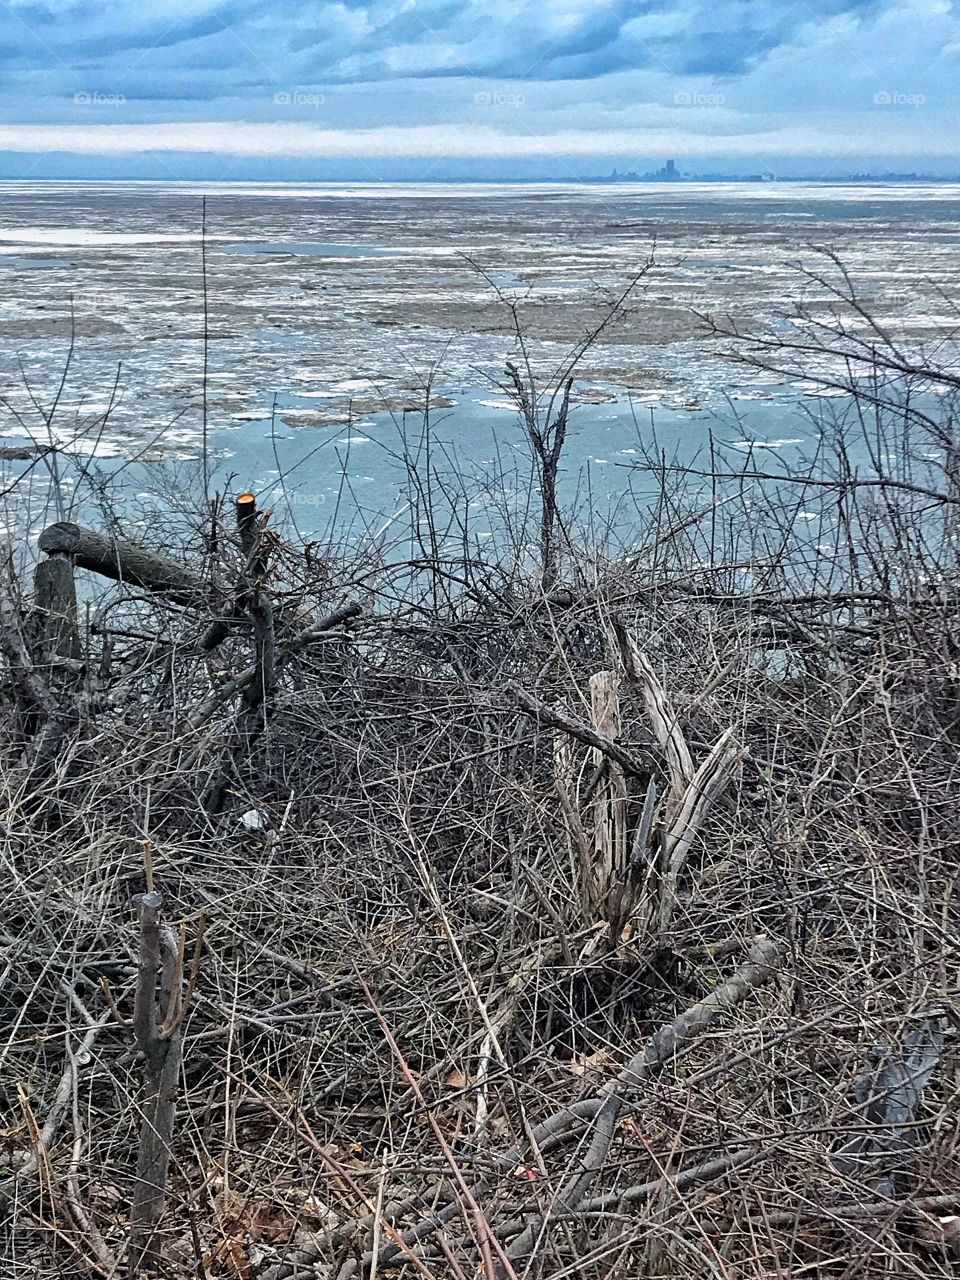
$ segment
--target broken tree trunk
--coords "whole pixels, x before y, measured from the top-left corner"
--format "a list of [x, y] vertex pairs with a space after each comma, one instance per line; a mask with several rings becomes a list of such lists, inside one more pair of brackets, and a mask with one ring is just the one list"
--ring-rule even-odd
[[168, 556], [125, 539], [101, 534], [69, 522], [58, 522], [47, 527], [40, 535], [38, 547], [50, 556], [68, 556], [78, 566], [115, 581], [122, 582], [161, 594], [180, 604], [193, 605], [205, 603], [206, 591], [202, 577], [193, 570]]
[[258, 562], [263, 561], [262, 566], [265, 572], [265, 564], [256, 507], [256, 496], [251, 492], [244, 492], [235, 499], [236, 518], [241, 548], [245, 558], [244, 570], [234, 586], [231, 599], [222, 613], [211, 622], [200, 641], [200, 648], [204, 651], [210, 651], [216, 648], [227, 638], [234, 624], [248, 619], [251, 593], [250, 575], [255, 572]]

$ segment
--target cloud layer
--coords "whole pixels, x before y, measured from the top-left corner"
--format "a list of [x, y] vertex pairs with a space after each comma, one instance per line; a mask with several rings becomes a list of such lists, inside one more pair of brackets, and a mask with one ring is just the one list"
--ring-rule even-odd
[[631, 0], [388, 0], [266, 4], [249, 0], [168, 0], [156, 8], [112, 0], [10, 0], [0, 11], [0, 144], [6, 172], [45, 172], [44, 156], [76, 156], [83, 172], [95, 172], [95, 158], [159, 156], [204, 156], [212, 178], [220, 156], [234, 171], [238, 158], [427, 160], [424, 177], [466, 171], [473, 161], [577, 161], [577, 172], [600, 171], [609, 160], [642, 169], [671, 155], [697, 162], [749, 160], [751, 168], [804, 168], [843, 159], [843, 170], [886, 163], [960, 173], [955, 123], [960, 99], [960, 16], [949, 0]]

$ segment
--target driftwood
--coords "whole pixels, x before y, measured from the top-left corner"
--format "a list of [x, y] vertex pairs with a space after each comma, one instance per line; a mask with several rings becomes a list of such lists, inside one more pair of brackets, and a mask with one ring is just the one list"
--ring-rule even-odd
[[179, 604], [196, 605], [205, 602], [206, 591], [202, 577], [193, 570], [172, 558], [123, 538], [108, 536], [69, 522], [58, 522], [47, 527], [40, 535], [38, 542], [40, 550], [50, 555], [68, 556], [80, 567], [115, 581], [122, 582], [160, 594]]

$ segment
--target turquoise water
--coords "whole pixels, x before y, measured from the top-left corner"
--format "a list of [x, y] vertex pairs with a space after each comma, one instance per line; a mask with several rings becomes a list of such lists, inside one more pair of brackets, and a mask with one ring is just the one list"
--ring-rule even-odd
[[[696, 512], [702, 517], [689, 533], [690, 546], [711, 564], [715, 555], [738, 564], [776, 562], [805, 582], [835, 555], [841, 530], [836, 490], [792, 484], [786, 477], [822, 476], [825, 440], [846, 421], [848, 463], [861, 478], [876, 475], [878, 459], [886, 475], [904, 474], [906, 445], [891, 432], [881, 455], [869, 430], [858, 430], [850, 399], [816, 397], [789, 386], [771, 387], [767, 398], [742, 398], [723, 406], [671, 408], [634, 399], [612, 404], [573, 406], [558, 480], [564, 523], [580, 550], [592, 548], [617, 555], [649, 544], [652, 527], [664, 532]], [[372, 413], [347, 424], [293, 428], [282, 422], [284, 408], [316, 407], [319, 400], [291, 395], [279, 398], [274, 416], [210, 426], [210, 489], [229, 498], [248, 488], [257, 493], [260, 510], [271, 509], [271, 526], [292, 540], [353, 548], [389, 562], [416, 562], [429, 551], [458, 563], [464, 556], [535, 561], [538, 506], [529, 444], [519, 417], [485, 387], [462, 388], [455, 407], [423, 413]], [[103, 507], [77, 472], [89, 466], [129, 536], [155, 540], [151, 530], [157, 520], [167, 528], [172, 507], [193, 524], [202, 499], [202, 466], [195, 446], [177, 460], [144, 461], [122, 456], [60, 458], [67, 518], [102, 527]], [[32, 514], [34, 532], [59, 516], [50, 499], [50, 481], [43, 463], [7, 462], [6, 474], [24, 476], [35, 503]], [[728, 513], [737, 531], [721, 532]]]
[[47, 257], [40, 257], [16, 254], [2, 254], [0, 258], [0, 267], [15, 270], [27, 270], [72, 269], [74, 265], [71, 261], [63, 258]]
[[[101, 526], [105, 510], [90, 501], [94, 477], [128, 521], [146, 523], [171, 470], [188, 493], [183, 510], [198, 507], [201, 384], [206, 370], [212, 485], [225, 493], [252, 488], [305, 537], [358, 537], [405, 513], [411, 502], [410, 454], [425, 488], [478, 538], [495, 536], [506, 518], [529, 508], [532, 467], [526, 434], [496, 383], [514, 346], [509, 325], [461, 326], [464, 305], [486, 307], [494, 294], [460, 256], [469, 253], [485, 264], [495, 285], [525, 298], [533, 279], [557, 315], [531, 313], [534, 368], [550, 371], [568, 357], [567, 335], [588, 322], [580, 309], [605, 294], [657, 235], [663, 262], [629, 324], [650, 342], [601, 345], [583, 366], [592, 376], [586, 388], [617, 402], [573, 406], [561, 472], [561, 497], [576, 519], [609, 526], [628, 544], [660, 485], [655, 469], [687, 468], [800, 472], [817, 467], [822, 433], [851, 403], [812, 395], [810, 382], [778, 386], [765, 375], [731, 366], [699, 347], [677, 315], [691, 306], [720, 316], [737, 306], [759, 327], [795, 334], [779, 310], [798, 282], [791, 263], [809, 241], [841, 244], [886, 322], [915, 344], [954, 326], [938, 299], [954, 295], [960, 188], [917, 189], [698, 186], [543, 189], [350, 188], [117, 187], [80, 191], [27, 185], [6, 192], [5, 319], [0, 328], [0, 368], [10, 400], [0, 428], [0, 444], [23, 445], [26, 435], [46, 438], [41, 407], [57, 404], [55, 435], [76, 458], [62, 457], [65, 497]], [[457, 403], [432, 412], [428, 432], [419, 413], [364, 412], [349, 424], [319, 425], [325, 411], [348, 400], [369, 406], [379, 392], [410, 399], [400, 388], [432, 368], [437, 390]], [[208, 244], [210, 339], [206, 348], [198, 231], [201, 194], [211, 200]], [[7, 461], [5, 473], [25, 475], [42, 516], [52, 504], [46, 465]], [[880, 453], [868, 426], [850, 436], [850, 462], [865, 473], [875, 471]], [[712, 501], [712, 480], [688, 475], [687, 496]], [[283, 422], [292, 411], [316, 411], [311, 426]], [[648, 394], [614, 385], [635, 375]], [[71, 379], [61, 396], [60, 371], [69, 354]], [[8, 525], [20, 525], [12, 494], [6, 504]], [[883, 470], [903, 465], [895, 447]], [[67, 268], [70, 289], [51, 270]]]
[[[451, 500], [478, 539], [494, 537], [506, 513], [526, 510], [533, 471], [529, 445], [516, 412], [485, 403], [502, 397], [479, 387], [462, 391], [455, 408], [432, 410], [426, 427], [421, 413], [364, 415], [351, 425], [292, 428], [281, 422], [284, 407], [316, 407], [318, 402], [288, 395], [278, 400], [276, 416], [215, 431], [213, 484], [252, 489], [305, 537], [356, 536], [381, 528], [408, 508], [412, 487], [402, 456], [409, 455], [422, 479], [431, 474], [443, 483], [427, 485], [441, 505]], [[820, 442], [820, 431], [804, 404], [796, 396], [734, 401], [725, 409], [665, 409], [636, 399], [626, 403], [576, 406], [571, 410], [560, 475], [560, 493], [575, 519], [613, 527], [626, 543], [645, 520], [647, 508], [661, 489], [657, 469], [681, 466], [707, 471], [715, 464], [735, 470], [803, 471]], [[689, 476], [687, 492], [710, 498], [711, 480]], [[835, 400], [823, 406], [830, 417], [842, 407]], [[859, 460], [869, 467], [866, 447]]]

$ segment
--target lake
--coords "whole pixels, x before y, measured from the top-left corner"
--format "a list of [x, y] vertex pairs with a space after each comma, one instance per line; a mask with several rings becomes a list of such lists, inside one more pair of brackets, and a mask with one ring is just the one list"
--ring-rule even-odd
[[[804, 288], [796, 261], [818, 262], [812, 246], [829, 245], [841, 255], [871, 313], [897, 340], [917, 349], [951, 339], [960, 262], [960, 188], [953, 186], [843, 186], [788, 184], [681, 184], [440, 186], [7, 182], [0, 205], [0, 446], [48, 440], [43, 411], [57, 402], [49, 435], [129, 506], [149, 506], [159, 467], [181, 464], [190, 485], [204, 437], [204, 359], [206, 350], [206, 426], [215, 488], [255, 488], [311, 538], [335, 525], [348, 538], [380, 527], [407, 502], [402, 446], [424, 450], [423, 409], [429, 384], [431, 465], [466, 478], [477, 538], [488, 536], [497, 513], [485, 510], [484, 489], [505, 482], [518, 505], [525, 503], [530, 469], [524, 437], [504, 391], [504, 362], [518, 359], [511, 307], [524, 325], [527, 355], [542, 385], [549, 388], [575, 345], [654, 250], [655, 262], [622, 322], [601, 334], [580, 365], [563, 478], [564, 493], [597, 513], [616, 511], [633, 485], [641, 502], [650, 482], [633, 468], [652, 452], [689, 462], [713, 443], [722, 456], [799, 465], [817, 449], [820, 416], [843, 411], [804, 377], [786, 379], [732, 365], [693, 313], [731, 316], [741, 325], [797, 333], [786, 304]], [[29, 471], [32, 523], [54, 511], [46, 470], [8, 460], [11, 477]], [[64, 495], [88, 511], [87, 487], [64, 461]], [[12, 537], [24, 536], [24, 510], [8, 497], [6, 522]], [[813, 316], [829, 316], [827, 301], [813, 299]]]

